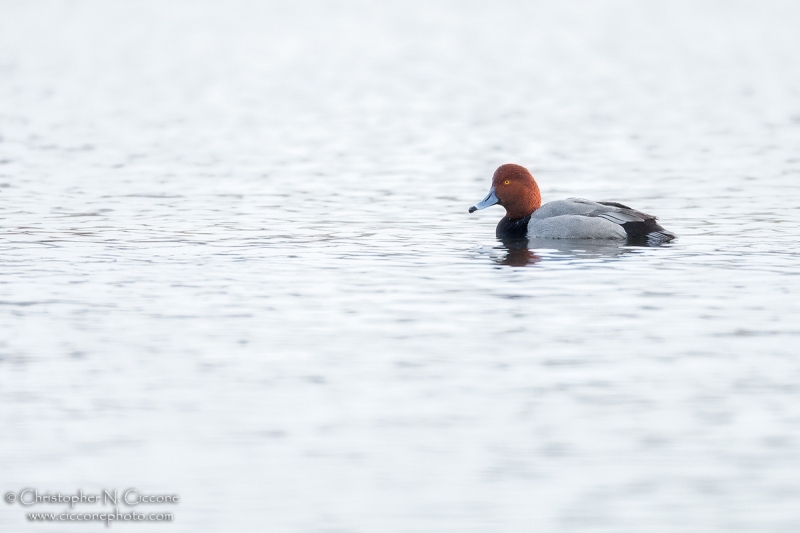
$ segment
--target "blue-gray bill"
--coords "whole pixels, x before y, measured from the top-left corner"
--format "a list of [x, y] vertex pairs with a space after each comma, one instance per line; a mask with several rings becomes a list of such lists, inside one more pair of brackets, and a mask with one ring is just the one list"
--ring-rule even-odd
[[496, 188], [492, 187], [489, 192], [487, 196], [480, 202], [473, 206], [469, 208], [469, 214], [474, 212], [499, 203], [499, 200], [495, 194], [495, 189]]

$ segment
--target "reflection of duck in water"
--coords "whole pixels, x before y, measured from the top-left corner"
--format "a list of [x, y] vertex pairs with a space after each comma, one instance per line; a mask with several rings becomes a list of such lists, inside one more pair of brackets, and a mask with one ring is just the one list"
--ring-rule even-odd
[[501, 239], [502, 245], [494, 247], [500, 254], [493, 254], [494, 263], [511, 266], [523, 266], [532, 265], [543, 261], [548, 262], [554, 261], [583, 264], [588, 260], [593, 263], [615, 260], [627, 255], [635, 254], [642, 249], [633, 248], [620, 241], [592, 239], [570, 239], [560, 240], [535, 238], [533, 239]]
[[643, 213], [616, 202], [595, 202], [577, 198], [548, 202], [542, 206], [539, 188], [530, 172], [522, 166], [511, 164], [499, 166], [494, 175], [490, 192], [482, 201], [469, 209], [469, 213], [497, 204], [501, 205], [508, 211], [497, 227], [496, 232], [498, 238], [592, 239], [625, 240], [630, 244], [638, 244], [656, 246], [673, 240], [675, 235], [661, 227], [654, 216]]
[[503, 245], [502, 249], [506, 250], [505, 255], [501, 258], [494, 260], [499, 264], [511, 266], [525, 266], [538, 263], [542, 258], [529, 248], [527, 239], [502, 239]]

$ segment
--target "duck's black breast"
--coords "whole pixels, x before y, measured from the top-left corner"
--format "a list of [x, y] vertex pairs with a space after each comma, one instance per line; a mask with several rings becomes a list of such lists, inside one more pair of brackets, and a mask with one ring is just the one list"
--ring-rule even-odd
[[517, 219], [511, 219], [507, 216], [502, 218], [496, 228], [496, 237], [500, 239], [518, 239], [527, 237], [528, 226], [531, 216], [529, 215], [525, 217]]

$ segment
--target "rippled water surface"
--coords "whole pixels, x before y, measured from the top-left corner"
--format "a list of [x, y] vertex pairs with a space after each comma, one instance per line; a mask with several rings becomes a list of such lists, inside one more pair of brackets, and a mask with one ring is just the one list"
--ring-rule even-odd
[[[150, 493], [178, 493], [174, 523], [115, 528], [178, 532], [215, 531], [359, 532], [800, 531], [800, 76], [800, 5], [795, 2], [40, 2], [6, 1], [0, 11], [0, 489], [62, 491], [136, 487]], [[546, 201], [572, 196], [618, 201], [655, 214], [680, 239], [662, 248], [540, 241], [508, 247], [493, 238], [501, 207], [467, 215], [467, 208], [485, 196], [494, 168], [505, 162], [524, 164], [536, 175]], [[1, 504], [2, 531], [77, 531], [72, 524], [28, 524], [23, 506]]]

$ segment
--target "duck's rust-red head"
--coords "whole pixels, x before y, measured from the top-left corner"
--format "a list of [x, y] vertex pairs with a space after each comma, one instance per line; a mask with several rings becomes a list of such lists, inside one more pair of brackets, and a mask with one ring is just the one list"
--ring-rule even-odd
[[504, 164], [498, 168], [494, 174], [489, 194], [480, 202], [469, 209], [469, 213], [497, 204], [501, 205], [506, 209], [508, 218], [513, 219], [523, 218], [528, 216], [541, 206], [541, 196], [538, 186], [530, 172], [522, 166], [514, 164]]

